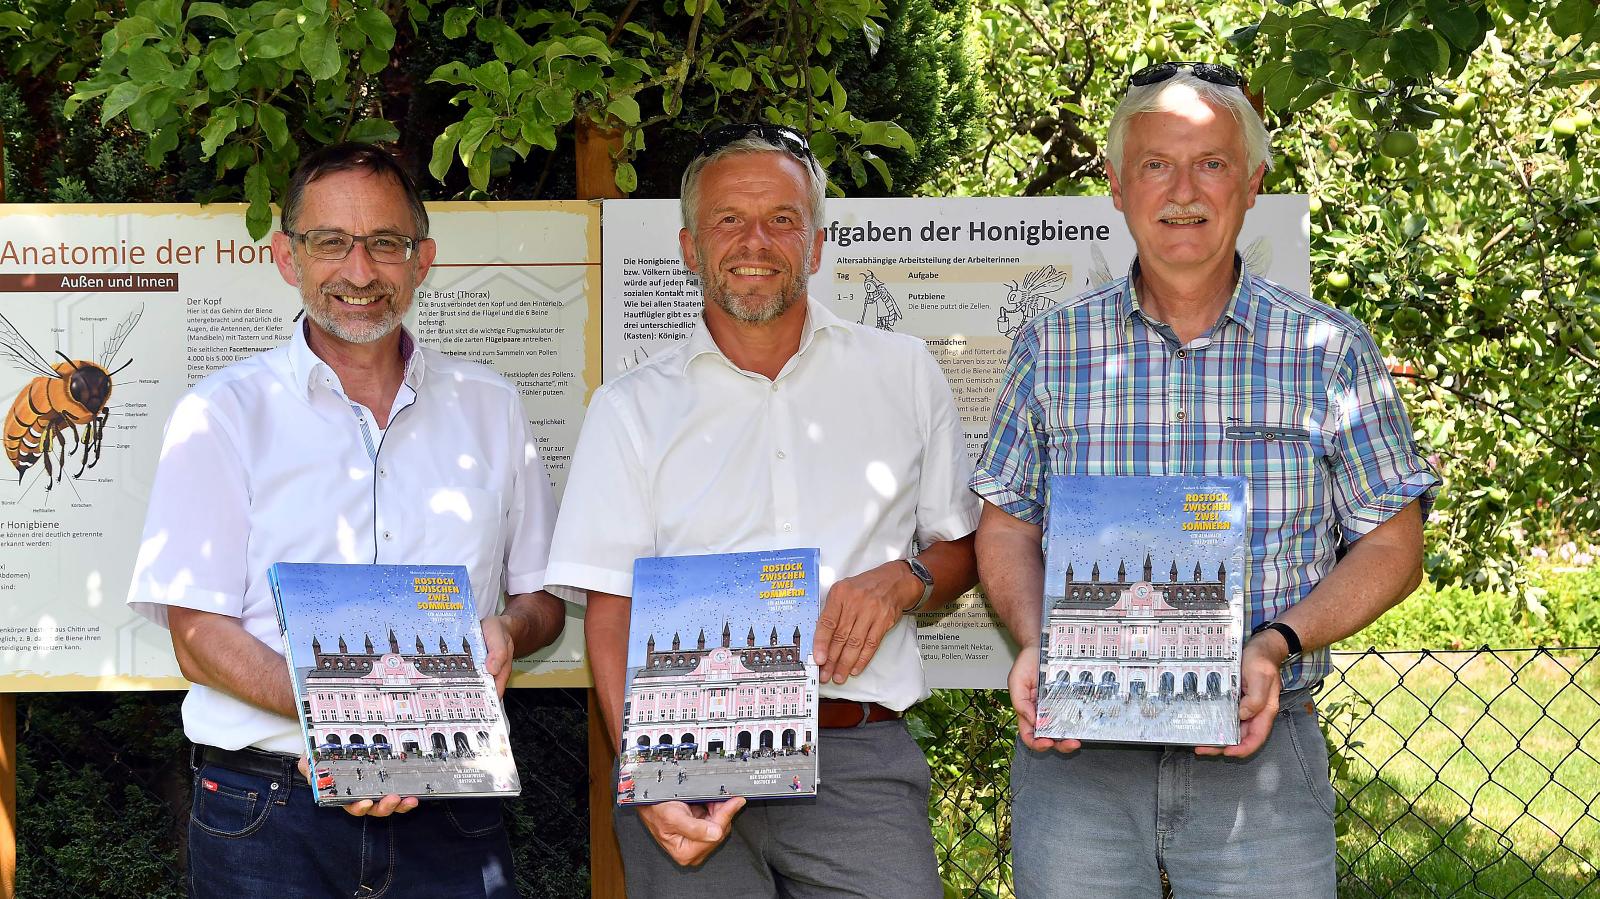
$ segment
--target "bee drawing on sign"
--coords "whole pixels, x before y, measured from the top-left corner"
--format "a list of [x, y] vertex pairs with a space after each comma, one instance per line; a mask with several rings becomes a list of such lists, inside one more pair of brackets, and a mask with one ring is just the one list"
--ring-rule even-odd
[[1009, 290], [997, 318], [997, 329], [1003, 336], [1014, 339], [1025, 324], [1054, 302], [1053, 295], [1066, 285], [1069, 276], [1050, 265], [1027, 274], [1020, 283], [1006, 282]]
[[46, 490], [64, 477], [67, 461], [76, 452], [80, 464], [74, 479], [99, 462], [115, 374], [132, 362], [132, 358], [113, 371], [108, 367], [142, 315], [143, 307], [129, 314], [104, 344], [98, 360], [75, 360], [58, 351], [63, 361], [50, 365], [6, 317], [0, 314], [0, 356], [9, 360], [13, 366], [35, 375], [16, 396], [5, 421], [3, 441], [7, 458], [17, 471], [19, 484], [28, 469], [42, 460], [46, 474]]
[[[863, 283], [866, 293], [862, 315], [858, 321], [862, 324], [875, 324], [877, 328], [888, 331], [894, 331], [894, 324], [903, 317], [900, 308], [882, 281], [869, 270], [863, 273]], [[875, 317], [875, 322], [869, 322], [869, 316]]]

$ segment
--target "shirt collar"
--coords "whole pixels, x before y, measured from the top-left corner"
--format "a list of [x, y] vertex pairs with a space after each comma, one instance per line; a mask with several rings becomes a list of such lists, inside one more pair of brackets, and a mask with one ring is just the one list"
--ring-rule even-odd
[[[1222, 318], [1230, 319], [1244, 328], [1247, 333], [1252, 332], [1258, 315], [1259, 299], [1252, 288], [1253, 278], [1241, 256], [1235, 252], [1235, 266], [1238, 273], [1232, 297], [1222, 313]], [[1121, 298], [1122, 319], [1125, 320], [1136, 313], [1144, 314], [1139, 304], [1134, 285], [1140, 270], [1139, 262], [1136, 256], [1123, 283]]]
[[[308, 398], [316, 378], [324, 371], [336, 379], [336, 374], [328, 364], [314, 353], [310, 347], [306, 333], [310, 326], [309, 320], [302, 318], [299, 327], [294, 328], [289, 349], [289, 360], [292, 382], [305, 391]], [[424, 354], [418, 351], [418, 345], [406, 326], [400, 325], [400, 352], [405, 368], [403, 381], [415, 390], [421, 386], [426, 366]]]
[[[796, 353], [796, 358], [806, 353], [818, 333], [830, 328], [847, 328], [846, 323], [818, 301], [808, 296], [806, 300], [806, 321], [803, 327], [801, 341]], [[702, 355], [711, 354], [720, 357], [729, 365], [734, 365], [716, 344], [710, 333], [702, 312], [688, 339], [683, 361], [683, 370], [687, 371], [689, 364]]]

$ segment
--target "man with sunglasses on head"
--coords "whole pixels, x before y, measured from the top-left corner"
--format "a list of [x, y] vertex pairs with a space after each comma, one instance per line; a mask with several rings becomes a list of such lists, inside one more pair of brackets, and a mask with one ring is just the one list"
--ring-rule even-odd
[[[1022, 648], [1008, 680], [1020, 734], [1012, 771], [1015, 880], [1019, 897], [1161, 897], [1163, 871], [1178, 897], [1334, 897], [1335, 889], [1334, 793], [1311, 695], [1330, 669], [1328, 646], [1363, 628], [1420, 582], [1423, 519], [1438, 482], [1414, 445], [1410, 424], [1382, 357], [1365, 328], [1351, 316], [1271, 283], [1245, 267], [1235, 245], [1270, 161], [1267, 134], [1235, 71], [1203, 63], [1166, 63], [1136, 73], [1109, 126], [1106, 149], [1110, 191], [1132, 234], [1138, 254], [1128, 275], [1037, 316], [1017, 335], [996, 402], [992, 431], [971, 485], [985, 502], [978, 534], [979, 565], [988, 597]], [[1055, 474], [1244, 476], [1248, 484], [1250, 560], [1246, 574], [1248, 636], [1241, 659], [1241, 743], [1231, 747], [1127, 746], [1041, 739], [1034, 736], [1043, 586], [1042, 529], [1047, 503], [1073, 500], [1046, 496], [1046, 478]]]
[[[487, 666], [503, 691], [512, 660], [554, 640], [564, 621], [562, 602], [542, 590], [554, 510], [553, 496], [515, 387], [485, 367], [418, 346], [401, 322], [436, 255], [425, 209], [411, 177], [389, 154], [369, 145], [340, 143], [303, 158], [282, 201], [282, 229], [271, 238], [277, 270], [302, 296], [305, 316], [286, 345], [236, 363], [202, 380], [181, 400], [168, 421], [128, 603], [169, 630], [181, 669], [193, 685], [183, 706], [185, 732], [193, 742], [196, 773], [188, 842], [190, 895], [197, 897], [280, 896], [515, 897], [509, 847], [497, 799], [419, 799], [392, 795], [331, 810], [315, 806], [301, 757], [304, 745], [275, 616], [267, 569], [276, 562], [461, 564], [467, 568], [487, 650]], [[365, 735], [369, 744], [391, 740], [376, 724]]]
[[614, 745], [620, 739], [633, 565], [635, 558], [818, 546], [825, 597], [812, 648], [820, 668], [819, 795], [748, 806], [738, 797], [705, 804], [668, 802], [615, 812], [630, 897], [677, 895], [923, 897], [942, 896], [927, 811], [930, 770], [901, 719], [905, 708], [927, 696], [912, 612], [940, 607], [970, 588], [977, 577], [971, 543], [979, 506], [965, 485], [971, 469], [951, 391], [921, 340], [842, 320], [807, 294], [807, 280], [820, 266], [826, 177], [799, 132], [767, 125], [733, 125], [708, 134], [682, 178], [680, 245], [686, 267], [700, 276], [703, 315], [688, 338], [595, 392], [574, 455], [551, 556], [550, 582], [587, 591], [586, 641], [599, 704]]

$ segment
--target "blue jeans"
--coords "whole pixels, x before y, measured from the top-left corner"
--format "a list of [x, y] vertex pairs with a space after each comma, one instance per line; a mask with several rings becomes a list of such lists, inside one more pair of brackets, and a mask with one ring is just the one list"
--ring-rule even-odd
[[517, 894], [499, 799], [426, 799], [412, 812], [381, 818], [354, 817], [338, 808], [319, 808], [313, 802], [311, 788], [290, 763], [281, 776], [264, 777], [207, 764], [197, 770], [189, 830], [189, 890], [193, 899], [290, 899], [440, 897], [455, 899], [515, 899]]
[[1333, 899], [1336, 895], [1334, 793], [1329, 780], [1328, 757], [1309, 689], [1283, 693], [1272, 733], [1259, 751], [1244, 760], [1195, 756], [1191, 747], [1153, 747], [1091, 744], [1074, 753], [1036, 752], [1018, 745], [1012, 768], [1014, 875], [1018, 899], [1160, 899], [1160, 870], [1166, 870], [1176, 899]]

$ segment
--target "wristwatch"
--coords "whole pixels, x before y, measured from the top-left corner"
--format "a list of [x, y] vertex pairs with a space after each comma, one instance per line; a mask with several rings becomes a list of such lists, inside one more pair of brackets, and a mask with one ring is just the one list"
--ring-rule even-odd
[[908, 565], [913, 573], [923, 584], [923, 592], [918, 601], [911, 607], [902, 610], [902, 614], [913, 614], [921, 610], [933, 593], [934, 581], [931, 571], [915, 557], [911, 557], [904, 560]]
[[1302, 645], [1298, 634], [1288, 625], [1278, 621], [1269, 621], [1255, 628], [1250, 635], [1253, 637], [1267, 630], [1277, 631], [1283, 638], [1290, 652], [1282, 664], [1290, 665], [1299, 661], [1302, 654]]

